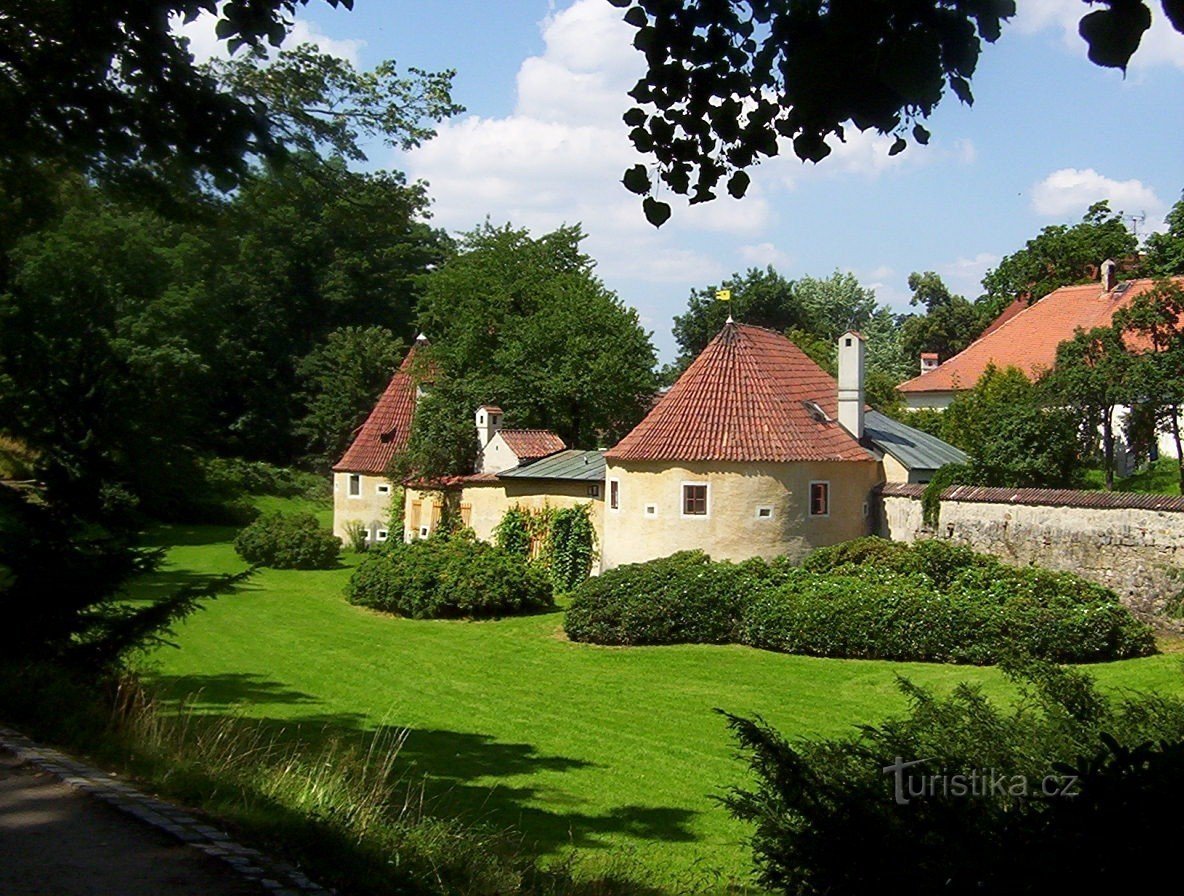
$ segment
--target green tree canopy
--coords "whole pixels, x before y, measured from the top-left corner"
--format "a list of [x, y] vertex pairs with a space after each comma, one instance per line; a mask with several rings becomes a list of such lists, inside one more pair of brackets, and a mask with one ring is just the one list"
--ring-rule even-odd
[[645, 415], [657, 386], [654, 349], [634, 310], [628, 308], [593, 275], [593, 261], [579, 249], [584, 235], [578, 226], [567, 226], [535, 238], [526, 230], [486, 224], [460, 237], [458, 252], [429, 276], [419, 315], [420, 327], [431, 341], [431, 356], [441, 371], [431, 401], [422, 403], [413, 430], [411, 453], [425, 459], [444, 457], [449, 466], [431, 469], [422, 464], [416, 472], [424, 476], [468, 471], [455, 468], [467, 454], [447, 447], [425, 445], [428, 420], [440, 432], [452, 425], [436, 415], [458, 421], [456, 432], [472, 432], [472, 412], [479, 403], [496, 403], [505, 409], [508, 426], [553, 428], [571, 446], [589, 447], [618, 440]]
[[1168, 228], [1164, 233], [1154, 232], [1147, 238], [1144, 249], [1144, 269], [1150, 276], [1161, 277], [1184, 275], [1184, 196], [1173, 205], [1165, 219]]
[[911, 304], [924, 306], [924, 314], [909, 315], [902, 323], [900, 337], [901, 349], [911, 365], [915, 365], [923, 352], [935, 352], [944, 361], [961, 351], [980, 334], [983, 327], [979, 310], [963, 296], [952, 294], [939, 276], [934, 272], [914, 273], [908, 277], [908, 284], [913, 293]]
[[1099, 266], [1107, 259], [1118, 261], [1137, 257], [1138, 241], [1126, 227], [1120, 214], [1111, 211], [1106, 201], [1092, 204], [1079, 224], [1047, 226], [1022, 249], [1007, 256], [985, 276], [982, 283], [986, 293], [979, 303], [986, 323], [995, 318], [1009, 303], [1020, 298], [1035, 302], [1061, 286], [1087, 282], [1096, 278]]
[[[827, 138], [843, 139], [849, 129], [895, 135], [890, 155], [905, 150], [908, 140], [927, 144], [930, 134], [923, 124], [949, 92], [966, 104], [972, 103], [971, 83], [984, 42], [993, 43], [1016, 10], [1015, 0], [922, 0], [905, 4], [891, 0], [738, 0], [734, 3], [699, 0], [609, 0], [625, 8], [624, 20], [637, 30], [633, 45], [646, 56], [647, 70], [629, 94], [637, 104], [623, 116], [635, 148], [656, 160], [656, 173], [639, 163], [625, 172], [624, 185], [634, 193], [647, 194], [642, 206], [649, 221], [659, 227], [671, 215], [670, 205], [654, 198], [654, 175], [676, 194], [689, 196], [692, 203], [714, 200], [723, 184], [732, 196], [743, 197], [749, 184], [748, 169], [780, 151], [780, 141], [788, 140], [799, 159], [818, 162], [831, 153]], [[1141, 0], [1102, 0], [1101, 8], [1084, 13], [1080, 29], [1094, 64], [1124, 68], [1151, 22], [1150, 8]], [[1184, 30], [1184, 10], [1178, 0], [1162, 0], [1162, 10], [1176, 30]]]

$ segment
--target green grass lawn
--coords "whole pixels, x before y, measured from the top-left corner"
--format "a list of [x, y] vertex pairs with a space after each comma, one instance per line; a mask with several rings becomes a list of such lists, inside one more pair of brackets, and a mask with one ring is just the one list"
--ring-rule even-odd
[[[1176, 461], [1171, 457], [1162, 457], [1155, 462], [1127, 477], [1115, 478], [1114, 491], [1179, 495], [1179, 476]], [[1103, 489], [1105, 480], [1102, 469], [1088, 469], [1085, 475], [1085, 487], [1089, 489]]]
[[[876, 721], [904, 705], [894, 685], [897, 674], [945, 689], [966, 679], [1003, 698], [1013, 692], [995, 669], [803, 658], [732, 646], [606, 648], [566, 642], [560, 612], [492, 622], [414, 621], [383, 616], [347, 605], [341, 595], [355, 559], [347, 556], [342, 568], [321, 572], [264, 571], [236, 592], [213, 601], [177, 629], [174, 647], [159, 649], [146, 658], [150, 672], [171, 700], [197, 693], [192, 705], [205, 714], [246, 714], [272, 723], [290, 737], [317, 738], [327, 732], [363, 735], [385, 726], [410, 730], [401, 757], [415, 776], [425, 776], [432, 808], [519, 829], [546, 855], [559, 855], [574, 847], [594, 867], [624, 858], [636, 876], [677, 889], [710, 889], [723, 881], [746, 878], [750, 866], [745, 827], [733, 822], [713, 798], [744, 778], [717, 707], [739, 714], [760, 714], [790, 734], [810, 737], [845, 734], [859, 723]], [[144, 593], [244, 567], [229, 544], [234, 530], [212, 527], [162, 527], [155, 537], [170, 548], [167, 566], [144, 585]], [[1107, 687], [1184, 691], [1180, 656], [1165, 655], [1093, 668]]]

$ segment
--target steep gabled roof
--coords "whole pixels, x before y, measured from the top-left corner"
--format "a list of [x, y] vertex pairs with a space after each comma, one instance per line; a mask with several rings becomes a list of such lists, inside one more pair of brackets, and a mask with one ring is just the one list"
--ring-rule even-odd
[[522, 464], [537, 460], [566, 449], [566, 444], [559, 436], [550, 430], [540, 429], [502, 429], [499, 433], [509, 448]]
[[990, 364], [1000, 368], [1015, 366], [1032, 379], [1054, 365], [1058, 344], [1073, 337], [1077, 328], [1089, 329], [1110, 325], [1114, 313], [1127, 305], [1138, 295], [1152, 288], [1155, 280], [1143, 279], [1122, 282], [1109, 292], [1104, 292], [1099, 283], [1061, 287], [1028, 307], [1009, 306], [974, 343], [933, 370], [902, 383], [898, 388], [903, 393], [939, 392], [973, 388]]
[[358, 430], [354, 440], [338, 463], [333, 468], [334, 472], [345, 472], [383, 475], [395, 454], [407, 445], [417, 398], [417, 386], [432, 379], [433, 369], [426, 365], [423, 358], [416, 359], [418, 350], [427, 343], [421, 336], [407, 354], [368, 417]]
[[[837, 382], [783, 335], [760, 327], [728, 323], [640, 423], [605, 455], [610, 460], [726, 461], [747, 462], [840, 461], [871, 461], [873, 456], [837, 422]], [[829, 419], [822, 419], [806, 405], [815, 402]]]

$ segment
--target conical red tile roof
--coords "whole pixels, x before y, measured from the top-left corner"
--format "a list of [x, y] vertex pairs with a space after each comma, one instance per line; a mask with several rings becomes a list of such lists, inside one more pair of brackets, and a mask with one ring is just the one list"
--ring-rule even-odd
[[[695, 360], [641, 423], [605, 455], [609, 460], [729, 461], [740, 462], [869, 461], [874, 458], [837, 421], [837, 382], [780, 333], [755, 326], [728, 324]], [[815, 402], [830, 420], [822, 421], [806, 404]]]
[[352, 443], [341, 459], [333, 468], [334, 472], [346, 472], [379, 475], [384, 474], [394, 455], [405, 447], [408, 441], [416, 403], [417, 386], [432, 379], [432, 369], [417, 361], [417, 351], [427, 343], [421, 336], [407, 354], [368, 417], [359, 429]]

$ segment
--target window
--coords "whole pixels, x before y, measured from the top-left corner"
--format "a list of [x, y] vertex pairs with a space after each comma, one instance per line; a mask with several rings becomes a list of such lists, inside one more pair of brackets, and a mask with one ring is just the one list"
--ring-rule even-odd
[[811, 482], [809, 487], [810, 505], [810, 517], [824, 517], [829, 516], [829, 482]]
[[609, 501], [610, 509], [615, 510], [619, 510], [620, 505], [619, 500], [620, 495], [619, 480], [612, 478], [609, 482]]
[[771, 520], [773, 517], [773, 507], [770, 505], [763, 505], [756, 508], [755, 517], [759, 520]]
[[646, 517], [657, 518], [657, 506], [653, 504], [647, 504], [644, 509], [644, 513]]
[[682, 487], [682, 516], [708, 516], [708, 487], [706, 483], [684, 483]]
[[358, 474], [350, 474], [349, 478], [348, 493], [350, 497], [357, 497], [361, 495], [361, 476]]
[[600, 488], [599, 484], [593, 484], [588, 486], [587, 491], [588, 497], [596, 498], [600, 498]]
[[376, 532], [376, 540], [379, 542], [384, 542], [388, 540], [389, 535], [389, 531], [385, 529], [377, 529]]
[[379, 484], [377, 487], [377, 494], [390, 494], [391, 490], [390, 484]]

